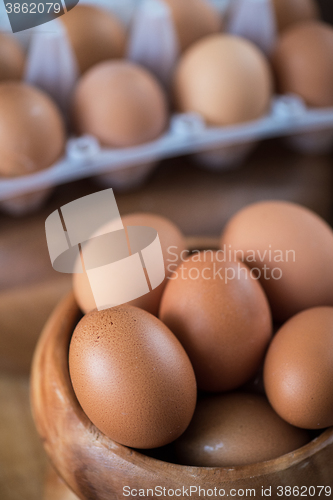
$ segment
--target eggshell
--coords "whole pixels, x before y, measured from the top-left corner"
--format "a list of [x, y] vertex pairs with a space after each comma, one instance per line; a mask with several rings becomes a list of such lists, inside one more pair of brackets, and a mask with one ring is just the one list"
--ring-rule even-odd
[[270, 68], [265, 57], [255, 45], [248, 41], [239, 37], [228, 35], [219, 34], [207, 37], [190, 47], [182, 57], [176, 70], [174, 81], [174, 92], [176, 104], [179, 111], [184, 112], [196, 112], [201, 114], [209, 125], [222, 126], [254, 120], [268, 112], [272, 93], [272, 78]]
[[164, 1], [169, 7], [175, 27], [181, 52], [182, 52], [199, 39], [209, 35], [220, 31], [222, 27], [222, 20], [219, 13], [208, 0], [165, 0]]
[[286, 322], [277, 333], [270, 346], [266, 358], [264, 368], [264, 381], [266, 393], [270, 402], [277, 413], [285, 420], [291, 424], [302, 428], [313, 429], [322, 429], [333, 425], [333, 307], [320, 307], [303, 311]]
[[279, 40], [272, 58], [274, 68], [277, 76], [278, 88], [281, 93], [292, 93], [297, 94], [302, 97], [307, 105], [317, 107], [325, 107], [333, 106], [333, 29], [330, 25], [317, 21], [310, 21], [308, 22], [295, 25], [284, 33]]
[[59, 159], [64, 150], [65, 142], [65, 127], [61, 114], [52, 100], [41, 91], [26, 84], [17, 82], [1, 82], [0, 87], [0, 176], [16, 176], [28, 174], [49, 167]]
[[324, 220], [308, 209], [299, 205], [282, 201], [268, 201], [249, 205], [233, 216], [222, 234], [221, 245], [231, 257], [243, 259], [248, 266], [259, 271], [261, 275], [260, 281], [269, 300], [274, 319], [279, 322], [283, 322], [295, 314], [307, 308], [324, 305], [333, 305], [333, 232]]
[[104, 146], [123, 147], [132, 146], [156, 139], [167, 128], [168, 114], [166, 96], [157, 80], [146, 70], [132, 63], [124, 61], [111, 61], [102, 63], [93, 68], [81, 78], [74, 93], [73, 106], [73, 115], [76, 129], [79, 134], [91, 134], [97, 137]]
[[90, 5], [78, 5], [60, 18], [65, 27], [70, 41], [77, 59], [80, 71], [83, 73], [93, 66], [105, 60], [122, 58], [125, 54], [126, 38], [126, 32], [124, 27], [120, 21], [106, 10]]
[[273, 459], [295, 450], [306, 444], [310, 440], [307, 432], [291, 426], [277, 415], [263, 396], [243, 393], [232, 393], [203, 399], [199, 401], [193, 418], [190, 425], [186, 431], [174, 444], [178, 459], [183, 464], [204, 467], [228, 467], [246, 465]]
[[21, 80], [23, 76], [23, 72], [24, 68], [25, 58], [23, 50], [18, 42], [13, 37], [2, 34], [0, 34], [0, 81], [9, 80]]
[[254, 376], [262, 361], [272, 333], [271, 315], [266, 297], [259, 283], [251, 277], [249, 269], [242, 263], [221, 262], [217, 259], [221, 257], [214, 252], [206, 253], [202, 252], [191, 257], [179, 267], [168, 283], [162, 298], [159, 317], [173, 332], [181, 342], [189, 356], [194, 368], [199, 388], [208, 391], [219, 391], [230, 390], [240, 386]]
[[[179, 228], [169, 220], [160, 216], [148, 213], [134, 213], [123, 216], [122, 220], [124, 227], [129, 226], [146, 226], [154, 228], [158, 233], [162, 249], [165, 265], [166, 277], [171, 275], [171, 272], [176, 268], [180, 261], [181, 255], [185, 250], [185, 240]], [[83, 312], [86, 313], [91, 311], [96, 308], [96, 304], [91, 289], [88, 278], [86, 273], [77, 273], [73, 275], [73, 287], [76, 300]], [[163, 290], [164, 290], [167, 280], [166, 278], [159, 286], [147, 294], [132, 301], [128, 304], [144, 309], [157, 316]], [[109, 230], [112, 231], [112, 226], [109, 226]]]
[[191, 364], [183, 348], [168, 328], [152, 315], [140, 309], [128, 306], [91, 313], [85, 316], [76, 327], [70, 344], [69, 359], [70, 375], [75, 393], [84, 411], [99, 430], [120, 444], [144, 449], [162, 446], [169, 443], [181, 435], [187, 427], [193, 415], [196, 402], [196, 381]]
[[317, 5], [314, 0], [273, 0], [274, 10], [275, 12], [278, 29], [281, 32], [285, 30], [293, 25], [297, 23], [319, 18], [319, 10]]

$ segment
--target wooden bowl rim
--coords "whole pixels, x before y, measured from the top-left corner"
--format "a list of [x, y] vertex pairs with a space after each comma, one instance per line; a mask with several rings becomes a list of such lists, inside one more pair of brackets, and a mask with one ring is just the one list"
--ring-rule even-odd
[[[71, 336], [76, 323], [69, 321], [64, 321], [64, 314], [69, 311], [72, 318], [78, 318], [80, 311], [73, 294], [69, 293], [56, 307], [44, 329], [34, 356], [32, 375], [32, 381], [40, 376], [37, 372], [40, 357], [50, 342], [60, 339], [67, 335], [68, 342], [63, 343], [63, 349], [53, 349], [51, 353], [53, 363], [58, 364], [59, 360], [58, 356], [62, 356], [62, 366], [67, 367], [67, 372], [58, 374], [59, 382], [57, 390], [61, 392], [61, 399], [71, 407], [66, 410], [75, 413], [81, 424], [90, 435], [92, 443], [98, 438], [98, 442], [103, 445], [107, 457], [116, 454], [130, 464], [139, 467], [149, 464], [150, 469], [160, 468], [162, 463], [165, 471], [173, 475], [177, 471], [187, 475], [197, 475], [199, 471], [201, 475], [205, 471], [205, 476], [211, 478], [219, 471], [221, 479], [229, 482], [247, 478], [259, 477], [265, 474], [281, 471], [298, 464], [333, 443], [333, 427], [326, 430], [319, 436], [301, 448], [273, 460], [243, 466], [225, 467], [202, 467], [182, 465], [167, 462], [145, 455], [140, 452], [119, 444], [104, 435], [95, 427], [84, 413], [77, 400], [70, 382], [68, 363], [68, 349]], [[38, 411], [34, 406], [34, 395], [32, 391], [33, 414]], [[43, 430], [39, 429], [42, 436]], [[38, 428], [37, 419], [35, 419]]]

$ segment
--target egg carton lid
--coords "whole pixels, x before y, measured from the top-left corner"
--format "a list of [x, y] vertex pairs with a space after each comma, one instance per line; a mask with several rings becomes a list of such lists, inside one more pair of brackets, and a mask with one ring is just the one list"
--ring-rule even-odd
[[4, 178], [0, 180], [0, 200], [10, 199], [19, 195], [62, 184], [72, 181], [108, 172], [117, 171], [131, 167], [171, 157], [252, 142], [271, 137], [285, 136], [328, 129], [333, 129], [333, 108], [317, 109], [308, 109], [300, 97], [293, 95], [275, 96], [272, 102], [270, 113], [261, 119], [243, 124], [223, 127], [208, 127], [201, 116], [195, 113], [181, 114], [176, 114], [171, 117], [170, 126], [167, 132], [157, 140], [135, 147], [116, 149], [102, 147], [94, 136], [73, 137], [68, 140], [64, 157], [58, 162], [49, 168], [29, 175], [13, 178]]

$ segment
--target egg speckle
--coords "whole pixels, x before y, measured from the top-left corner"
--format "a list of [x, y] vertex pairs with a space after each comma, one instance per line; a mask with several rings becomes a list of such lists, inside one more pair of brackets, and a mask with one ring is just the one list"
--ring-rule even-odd
[[145, 311], [129, 306], [89, 313], [81, 320], [74, 331], [70, 346], [69, 357], [70, 376], [76, 396], [86, 414], [99, 430], [118, 443], [137, 448], [152, 448], [162, 446], [171, 442], [182, 434], [191, 420], [196, 402], [196, 385], [194, 373], [190, 362], [183, 348], [168, 328], [156, 318]]
[[230, 390], [240, 386], [254, 376], [262, 361], [272, 333], [270, 309], [265, 295], [258, 281], [250, 276], [250, 270], [242, 263], [221, 262], [222, 256], [212, 252], [208, 254], [202, 252], [191, 257], [179, 267], [168, 283], [162, 297], [159, 317], [170, 328], [180, 341], [191, 359], [196, 375], [199, 388], [209, 391], [217, 391]]

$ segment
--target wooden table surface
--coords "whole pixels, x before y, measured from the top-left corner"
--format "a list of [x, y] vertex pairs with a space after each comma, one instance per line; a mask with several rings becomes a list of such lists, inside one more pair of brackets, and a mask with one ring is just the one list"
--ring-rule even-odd
[[[44, 226], [46, 217], [55, 209], [70, 201], [100, 189], [91, 179], [74, 183], [57, 188], [48, 203], [38, 213], [17, 219], [0, 214], [0, 500], [58, 500], [57, 494], [61, 489], [53, 475], [49, 475], [48, 489], [43, 493], [47, 461], [34, 427], [30, 412], [28, 374], [33, 350], [42, 327], [57, 301], [71, 288], [70, 276], [57, 273], [52, 269], [47, 252]], [[285, 199], [295, 201], [310, 207], [329, 221], [332, 214], [333, 170], [331, 156], [303, 156], [292, 153], [280, 147], [279, 143], [267, 142], [256, 151], [243, 168], [223, 173], [210, 172], [196, 168], [187, 158], [164, 162], [140, 191], [129, 193], [117, 193], [116, 197], [121, 214], [137, 211], [150, 211], [169, 217], [177, 223], [187, 235], [217, 236], [230, 216], [241, 207], [251, 202], [264, 199]]]

